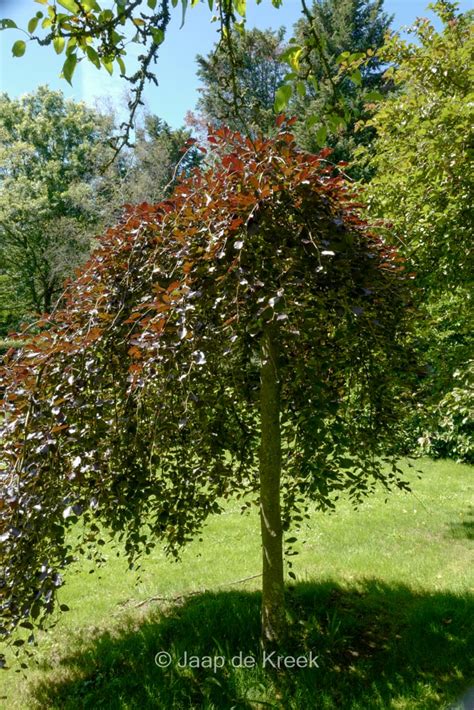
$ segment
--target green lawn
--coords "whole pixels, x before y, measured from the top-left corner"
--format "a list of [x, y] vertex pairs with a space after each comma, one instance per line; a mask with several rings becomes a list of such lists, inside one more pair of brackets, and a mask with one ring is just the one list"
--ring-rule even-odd
[[[474, 683], [472, 660], [474, 607], [472, 539], [474, 535], [472, 467], [423, 459], [421, 480], [412, 473], [413, 493], [371, 497], [356, 513], [343, 500], [334, 515], [315, 514], [299, 537], [299, 555], [293, 558], [297, 581], [289, 587], [288, 604], [294, 632], [293, 640], [284, 653], [294, 656], [316, 653], [319, 669], [263, 670], [259, 661], [259, 577], [237, 584], [230, 583], [260, 573], [259, 525], [256, 513], [240, 516], [238, 505], [230, 505], [226, 513], [209, 521], [200, 544], [197, 540], [185, 550], [181, 564], [166, 559], [160, 549], [145, 559], [140, 582], [110, 546], [108, 564], [96, 574], [89, 574], [88, 562], [69, 575], [60, 600], [70, 606], [54, 630], [40, 640], [39, 666], [22, 673], [3, 672], [0, 707], [8, 710], [37, 708], [200, 709], [322, 709], [445, 709]], [[186, 651], [188, 655], [225, 657], [224, 666], [216, 670], [178, 666]], [[258, 659], [255, 668], [235, 668], [230, 660], [238, 653]], [[154, 664], [154, 655], [161, 650], [171, 653], [171, 666], [163, 671]], [[139, 602], [155, 597], [178, 597], [174, 602], [155, 600], [138, 606]]]

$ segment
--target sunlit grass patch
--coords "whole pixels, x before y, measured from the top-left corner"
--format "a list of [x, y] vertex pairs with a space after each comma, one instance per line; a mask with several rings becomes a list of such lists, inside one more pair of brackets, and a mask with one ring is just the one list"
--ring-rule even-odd
[[[474, 608], [472, 592], [472, 467], [424, 460], [420, 480], [412, 472], [413, 494], [393, 493], [386, 504], [383, 492], [367, 500], [356, 513], [344, 499], [332, 516], [315, 513], [298, 536], [298, 555], [293, 558], [297, 582], [288, 586], [288, 607], [293, 639], [284, 653], [295, 655], [317, 653], [319, 668], [281, 671], [262, 667], [259, 645], [259, 585], [260, 557], [259, 524], [256, 511], [242, 517], [238, 503], [230, 504], [225, 513], [208, 521], [201, 544], [196, 540], [185, 550], [180, 564], [170, 561], [158, 547], [143, 562], [140, 582], [111, 545], [106, 547], [107, 564], [90, 575], [91, 562], [83, 561], [69, 574], [60, 599], [72, 609], [64, 614], [55, 630], [41, 640], [38, 667], [29, 669], [25, 675], [3, 672], [1, 708], [193, 708], [328, 708], [423, 710], [443, 708], [467, 691], [474, 675], [469, 653]], [[225, 656], [226, 664], [217, 670], [179, 666], [185, 652], [198, 656]], [[226, 661], [239, 653], [258, 659], [254, 668], [234, 667]], [[153, 658], [161, 649], [171, 655], [171, 665], [164, 670], [157, 667]]]

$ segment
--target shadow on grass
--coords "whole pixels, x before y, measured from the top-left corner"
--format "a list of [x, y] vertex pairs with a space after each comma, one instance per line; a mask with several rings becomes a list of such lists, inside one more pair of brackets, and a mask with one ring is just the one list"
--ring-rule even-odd
[[[72, 652], [60, 661], [60, 668], [34, 688], [34, 696], [41, 707], [68, 709], [86, 708], [188, 710], [194, 709], [239, 710], [272, 707], [286, 710], [419, 708], [425, 710], [445, 708], [465, 692], [470, 680], [469, 633], [474, 615], [474, 598], [445, 593], [417, 593], [404, 586], [391, 586], [367, 579], [350, 589], [331, 582], [298, 584], [288, 591], [288, 605], [292, 619], [293, 639], [284, 651], [291, 657], [316, 653], [319, 667], [276, 671], [268, 664], [263, 670], [258, 647], [260, 594], [235, 591], [203, 594], [189, 598], [165, 612], [155, 611], [115, 631], [87, 640], [71, 639]], [[181, 667], [186, 652], [202, 660], [207, 656], [227, 658], [221, 669]], [[238, 654], [258, 659], [255, 668], [233, 667], [232, 658]], [[158, 668], [153, 659], [160, 650], [171, 655], [171, 664], [165, 669]]]
[[463, 539], [474, 540], [474, 508], [471, 507], [468, 511], [465, 519], [461, 522], [452, 523], [450, 526], [450, 533], [453, 538], [458, 539]]

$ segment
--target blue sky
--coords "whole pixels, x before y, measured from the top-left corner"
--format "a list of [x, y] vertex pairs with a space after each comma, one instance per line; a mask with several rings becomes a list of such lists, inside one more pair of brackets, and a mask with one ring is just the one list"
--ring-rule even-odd
[[[199, 83], [195, 74], [196, 68], [195, 58], [197, 54], [207, 54], [217, 39], [217, 25], [210, 22], [211, 15], [206, 2], [188, 10], [184, 27], [180, 30], [181, 18], [180, 6], [175, 9], [166, 39], [161, 49], [156, 71], [159, 81], [159, 87], [149, 86], [145, 96], [147, 108], [161, 117], [173, 126], [182, 125], [187, 111], [194, 109], [198, 97], [197, 90]], [[31, 91], [41, 84], [47, 84], [52, 88], [60, 88], [67, 96], [106, 108], [110, 105], [124, 105], [127, 83], [117, 77], [110, 77], [104, 70], [100, 71], [85, 61], [76, 71], [72, 88], [63, 80], [59, 79], [62, 62], [51, 49], [29, 45], [23, 58], [12, 58], [11, 53], [11, 44], [22, 36], [16, 29], [0, 32], [0, 89], [13, 97]], [[281, 9], [273, 8], [270, 0], [263, 0], [259, 6], [252, 0], [248, 0], [247, 27], [257, 26], [262, 29], [285, 26], [291, 37], [291, 29], [301, 12], [300, 0], [284, 0]], [[431, 14], [426, 10], [429, 0], [384, 0], [387, 13], [395, 15], [393, 27], [397, 29], [410, 24], [418, 17]], [[25, 27], [28, 20], [40, 6], [29, 0], [0, 0], [0, 18], [7, 17], [15, 20], [19, 26]], [[472, 0], [461, 0], [460, 9], [465, 10], [473, 7]]]

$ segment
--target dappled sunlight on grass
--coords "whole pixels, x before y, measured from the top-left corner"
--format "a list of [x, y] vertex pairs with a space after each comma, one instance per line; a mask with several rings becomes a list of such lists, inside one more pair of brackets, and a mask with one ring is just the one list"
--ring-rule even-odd
[[[41, 638], [37, 660], [24, 674], [2, 673], [1, 710], [24, 710], [32, 708], [106, 708], [215, 709], [275, 707], [286, 710], [339, 708], [394, 710], [443, 708], [465, 692], [474, 678], [474, 669], [469, 667], [468, 645], [473, 615], [472, 527], [469, 507], [473, 468], [448, 462], [419, 461], [422, 477], [410, 473], [414, 494], [394, 493], [387, 498], [382, 491], [370, 498], [355, 513], [347, 500], [341, 500], [334, 515], [315, 513], [298, 534], [297, 556], [292, 558], [298, 582], [288, 589], [289, 609], [293, 622], [294, 642], [289, 651], [297, 655], [315, 651], [320, 668], [274, 673], [271, 668], [232, 668], [227, 664], [216, 672], [203, 668], [179, 668], [177, 662], [185, 653], [232, 657], [239, 652], [258, 658], [259, 609], [260, 563], [259, 521], [256, 511], [241, 516], [239, 503], [231, 502], [223, 515], [210, 518], [201, 538], [185, 548], [180, 564], [169, 560], [158, 545], [143, 561], [140, 575], [130, 571], [114, 545], [104, 547], [107, 563], [91, 575], [92, 563], [83, 559], [68, 574], [60, 599], [70, 607], [53, 630]], [[157, 668], [153, 659], [159, 649], [171, 653], [174, 661], [167, 671]]]
[[[405, 585], [386, 585], [372, 579], [351, 587], [328, 581], [295, 585], [288, 593], [293, 637], [281, 654], [292, 657], [316, 655], [318, 668], [274, 670], [275, 659], [269, 659], [264, 669], [258, 643], [259, 621], [259, 594], [234, 591], [207, 593], [190, 598], [163, 613], [156, 609], [138, 621], [131, 618], [113, 632], [100, 633], [87, 640], [77, 633], [71, 640], [71, 650], [34, 689], [34, 698], [40, 707], [57, 708], [232, 708], [259, 708], [268, 705], [275, 708], [391, 708], [437, 708], [461, 695], [469, 683], [469, 620], [474, 614], [474, 598], [446, 593], [414, 593]], [[186, 653], [197, 658], [222, 658], [223, 668], [195, 668], [185, 664]], [[170, 654], [171, 664], [165, 669], [158, 668], [153, 659], [160, 650]], [[256, 659], [255, 668], [235, 668], [248, 657]]]

